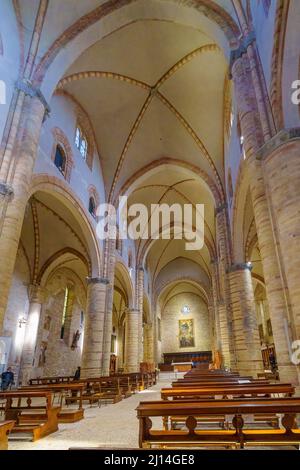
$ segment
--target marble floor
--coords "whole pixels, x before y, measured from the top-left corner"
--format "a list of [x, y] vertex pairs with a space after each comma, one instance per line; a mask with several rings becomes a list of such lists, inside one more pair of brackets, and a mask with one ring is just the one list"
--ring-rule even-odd
[[174, 374], [161, 374], [157, 385], [151, 388], [133, 395], [129, 398], [123, 400], [116, 404], [102, 405], [100, 409], [94, 405], [91, 409], [89, 406], [85, 407], [85, 417], [82, 421], [72, 424], [60, 424], [58, 431], [36, 442], [20, 441], [9, 441], [9, 450], [66, 450], [72, 447], [98, 447], [105, 448], [109, 447], [124, 448], [138, 448], [138, 437], [139, 425], [135, 410], [140, 401], [153, 400], [160, 400], [160, 388], [169, 386], [172, 379], [174, 379]]

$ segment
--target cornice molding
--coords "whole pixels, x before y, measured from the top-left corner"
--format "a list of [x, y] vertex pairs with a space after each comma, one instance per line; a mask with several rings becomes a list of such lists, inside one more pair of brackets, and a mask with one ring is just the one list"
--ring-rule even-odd
[[257, 160], [263, 160], [268, 156], [275, 150], [281, 146], [289, 142], [295, 141], [300, 139], [300, 127], [295, 128], [281, 130], [258, 150], [256, 156]]
[[244, 263], [234, 263], [236, 264], [232, 264], [227, 270], [227, 273], [231, 273], [239, 271], [249, 270], [251, 273], [252, 269], [252, 264]]
[[22, 79], [24, 80], [21, 79], [16, 82], [15, 87], [17, 90], [23, 92], [26, 96], [30, 96], [31, 98], [35, 97], [39, 99], [45, 109], [45, 117], [49, 116], [51, 112], [51, 109], [43, 94], [40, 89], [33, 86], [30, 80]]
[[110, 283], [109, 279], [100, 277], [91, 278], [93, 277], [87, 277], [86, 280], [88, 285], [98, 284], [109, 285]]

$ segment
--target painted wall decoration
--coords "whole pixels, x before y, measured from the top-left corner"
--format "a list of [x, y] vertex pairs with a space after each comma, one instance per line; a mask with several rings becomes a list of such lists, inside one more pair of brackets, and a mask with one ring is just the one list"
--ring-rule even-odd
[[195, 345], [194, 332], [194, 326], [193, 319], [186, 319], [182, 320], [179, 320], [179, 347], [181, 348], [190, 347], [194, 347]]

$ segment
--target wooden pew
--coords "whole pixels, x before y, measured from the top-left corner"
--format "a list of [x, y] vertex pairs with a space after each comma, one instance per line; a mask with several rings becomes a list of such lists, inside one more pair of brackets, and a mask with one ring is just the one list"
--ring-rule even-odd
[[216, 386], [228, 386], [243, 385], [250, 386], [265, 385], [270, 384], [270, 380], [255, 380], [251, 381], [240, 381], [242, 382], [224, 381], [220, 382], [216, 381], [176, 381], [172, 382], [172, 387], [187, 388], [194, 388], [200, 386], [200, 387], [205, 386], [215, 387]]
[[32, 379], [29, 380], [29, 385], [43, 385], [54, 384], [65, 383], [69, 383], [74, 381], [74, 376], [54, 376], [52, 377], [40, 377]]
[[211, 387], [202, 387], [199, 383], [198, 387], [192, 388], [185, 387], [179, 388], [175, 387], [171, 388], [163, 388], [161, 391], [161, 398], [164, 400], [174, 399], [178, 400], [182, 399], [202, 397], [209, 397], [213, 398], [217, 396], [225, 399], [229, 396], [238, 397], [249, 395], [253, 397], [261, 395], [269, 397], [273, 394], [284, 394], [286, 398], [293, 396], [295, 392], [295, 388], [289, 384], [278, 384], [260, 385], [252, 386], [242, 385]]
[[8, 448], [8, 435], [11, 431], [15, 423], [15, 421], [3, 421], [5, 422], [0, 422], [0, 450], [7, 450]]
[[[0, 392], [0, 398], [6, 401], [3, 409], [6, 420], [15, 420], [15, 425], [10, 434], [29, 434], [33, 442], [58, 430], [58, 415], [60, 411], [60, 406], [52, 406], [52, 394], [48, 391], [40, 391], [36, 392], [28, 391], [12, 391], [8, 392]], [[37, 416], [37, 419], [31, 420], [26, 420], [26, 414], [33, 415], [35, 412]]]
[[[137, 416], [139, 420], [139, 448], [157, 447], [162, 448], [182, 448], [204, 446], [230, 446], [243, 448], [247, 445], [260, 445], [271, 446], [275, 445], [288, 446], [300, 444], [300, 430], [296, 428], [295, 416], [300, 413], [300, 398], [289, 398], [285, 399], [261, 399], [229, 400], [216, 400], [187, 402], [183, 401], [173, 401], [141, 402], [137, 408]], [[283, 414], [282, 422], [282, 429], [246, 429], [243, 416], [250, 415]], [[197, 416], [212, 416], [229, 415], [233, 416], [232, 423], [233, 429], [227, 430], [214, 429], [216, 430], [198, 429]], [[152, 417], [161, 417], [165, 420], [173, 416], [178, 416], [186, 419], [186, 430], [152, 430]]]
[[[58, 416], [58, 423], [71, 423], [78, 422], [84, 418], [83, 400], [82, 399], [83, 395], [83, 391], [85, 388], [84, 384], [75, 382], [71, 383], [65, 383], [60, 383], [44, 385], [30, 386], [24, 386], [19, 388], [18, 390], [23, 391], [47, 391], [52, 392], [53, 396], [53, 406], [56, 398], [58, 398], [61, 409]], [[74, 402], [78, 402], [78, 409], [69, 409], [63, 408], [63, 402], [70, 397], [76, 397], [76, 401], [75, 399]], [[26, 414], [26, 419], [30, 420], [32, 418]], [[39, 419], [36, 415], [34, 419]]]

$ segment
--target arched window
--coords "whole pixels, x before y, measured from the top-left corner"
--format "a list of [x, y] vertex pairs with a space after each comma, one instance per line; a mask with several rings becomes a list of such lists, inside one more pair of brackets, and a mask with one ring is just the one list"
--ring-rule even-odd
[[231, 206], [233, 198], [233, 185], [232, 180], [231, 169], [229, 169], [228, 172], [228, 191], [229, 205]]
[[55, 165], [64, 176], [65, 176], [66, 166], [66, 156], [64, 151], [60, 145], [57, 145], [56, 148], [54, 162]]
[[237, 131], [240, 147], [240, 149], [242, 153], [244, 160], [246, 157], [244, 146], [244, 136], [242, 135], [242, 131], [241, 126], [240, 119], [238, 116], [237, 123]]
[[67, 345], [69, 340], [70, 335], [71, 323], [73, 310], [74, 296], [74, 292], [71, 286], [65, 288], [63, 310], [61, 323], [60, 338], [65, 340], [65, 341]]
[[80, 127], [78, 127], [76, 128], [75, 137], [75, 145], [79, 151], [83, 159], [86, 160], [87, 157], [88, 147], [87, 139]]
[[53, 139], [54, 139], [51, 158], [53, 162], [67, 181], [70, 182], [71, 177], [71, 173], [73, 166], [73, 157], [72, 150], [67, 137], [61, 129], [57, 127], [52, 129]]
[[130, 270], [132, 267], [132, 255], [131, 251], [129, 251], [128, 256], [128, 266]]
[[97, 215], [97, 209], [100, 203], [99, 197], [96, 189], [94, 185], [90, 185], [88, 189], [88, 209], [90, 214], [96, 219]]
[[90, 214], [94, 217], [96, 217], [96, 205], [94, 197], [91, 196], [89, 199], [89, 210]]

